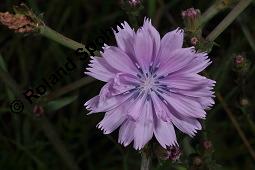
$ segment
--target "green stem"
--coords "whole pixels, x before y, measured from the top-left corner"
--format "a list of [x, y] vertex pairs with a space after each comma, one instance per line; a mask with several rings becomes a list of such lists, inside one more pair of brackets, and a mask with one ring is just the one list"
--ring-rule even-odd
[[230, 0], [230, 2], [226, 3], [224, 3], [224, 0], [216, 0], [216, 2], [209, 7], [202, 15], [200, 21], [200, 26], [204, 26], [208, 21], [218, 14], [218, 13], [227, 8], [234, 3]]
[[218, 3], [217, 2], [215, 3], [208, 8], [203, 14], [201, 17], [200, 22], [200, 26], [203, 26], [204, 25], [212, 18], [218, 13], [222, 10], [218, 8], [217, 5]]
[[242, 112], [246, 119], [251, 129], [251, 130], [255, 136], [255, 127], [254, 122], [253, 122], [251, 117], [249, 113], [248, 114], [245, 108], [240, 109], [242, 110]]
[[255, 152], [252, 147], [247, 138], [245, 134], [241, 128], [238, 121], [235, 117], [231, 110], [230, 109], [227, 104], [226, 104], [224, 99], [220, 93], [216, 93], [216, 96], [220, 103], [223, 107], [225, 111], [230, 119], [233, 125], [237, 131], [239, 136], [242, 140], [243, 142], [250, 154], [253, 159], [254, 161], [255, 159]]
[[79, 48], [81, 48], [87, 51], [88, 52], [85, 47], [85, 45], [77, 42], [71, 39], [66, 37], [52, 29], [45, 25], [41, 26], [40, 25], [39, 32], [40, 34], [60, 44], [71, 49], [76, 50]]
[[141, 169], [139, 170], [150, 170], [151, 164], [151, 154], [148, 150], [148, 147], [147, 149], [145, 148], [141, 153], [142, 160], [141, 161]]
[[252, 1], [253, 0], [241, 0], [235, 7], [221, 22], [207, 37], [206, 39], [209, 41], [213, 41], [228, 27], [240, 14]]
[[239, 21], [243, 32], [251, 47], [254, 53], [255, 51], [255, 42], [253, 38], [251, 37], [253, 37], [247, 26], [244, 24], [243, 25], [240, 19]]

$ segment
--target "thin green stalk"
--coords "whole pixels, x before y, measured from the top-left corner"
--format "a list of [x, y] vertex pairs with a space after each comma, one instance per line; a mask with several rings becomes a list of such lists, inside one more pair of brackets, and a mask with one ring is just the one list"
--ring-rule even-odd
[[255, 42], [251, 33], [246, 25], [241, 23], [240, 19], [239, 21], [243, 32], [251, 47], [254, 53], [255, 53]]
[[206, 24], [207, 22], [221, 11], [221, 9], [216, 6], [218, 6], [218, 2], [216, 2], [208, 8], [202, 15], [200, 21], [200, 26], [202, 26]]
[[253, 122], [251, 117], [249, 113], [246, 112], [248, 111], [244, 108], [240, 109], [242, 110], [242, 112], [246, 119], [251, 129], [251, 130], [255, 136], [255, 126], [254, 122]]
[[228, 27], [240, 14], [252, 1], [253, 0], [241, 0], [232, 10], [221, 22], [207, 37], [206, 39], [209, 41], [213, 41]]
[[85, 47], [86, 46], [82, 44], [75, 41], [71, 39], [66, 37], [52, 29], [45, 25], [41, 25], [39, 29], [39, 33], [44, 36], [62, 45], [71, 49], [76, 50], [79, 48], [81, 48], [87, 51], [88, 52]]
[[233, 4], [233, 0], [231, 2], [231, 0], [228, 2], [223, 1], [225, 0], [217, 0], [203, 13], [200, 19], [200, 26], [203, 26], [210, 20], [220, 12], [225, 9], [226, 9], [231, 5]]
[[65, 86], [51, 93], [47, 96], [45, 97], [47, 101], [49, 101], [61, 96], [70, 92], [81, 87], [90, 83], [96, 80], [90, 77], [86, 77], [88, 78], [83, 78], [79, 80]]
[[141, 153], [142, 160], [141, 161], [141, 169], [139, 170], [151, 170], [150, 166], [151, 168], [151, 153], [147, 153], [149, 152], [143, 150]]
[[245, 134], [241, 128], [237, 120], [234, 115], [230, 109], [227, 104], [226, 104], [224, 99], [220, 93], [216, 93], [216, 96], [219, 101], [223, 107], [231, 121], [233, 125], [237, 131], [239, 136], [242, 140], [243, 142], [250, 154], [253, 159], [254, 161], [255, 159], [255, 151], [254, 151]]

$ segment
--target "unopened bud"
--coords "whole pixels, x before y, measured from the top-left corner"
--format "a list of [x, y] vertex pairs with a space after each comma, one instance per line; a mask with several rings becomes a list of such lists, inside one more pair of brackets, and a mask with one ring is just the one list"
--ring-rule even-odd
[[201, 13], [199, 9], [190, 8], [184, 11], [182, 11], [182, 17], [185, 19], [190, 19], [194, 20], [199, 16], [200, 16]]
[[192, 32], [196, 32], [199, 26], [199, 22], [201, 14], [201, 13], [199, 9], [190, 8], [184, 11], [182, 11], [182, 18], [184, 19], [184, 23], [186, 27], [187, 30]]
[[250, 67], [250, 63], [249, 61], [244, 54], [239, 54], [235, 56], [234, 57], [234, 71], [236, 71], [239, 75], [244, 76], [248, 71]]
[[192, 37], [190, 41], [192, 45], [195, 45], [193, 46], [197, 45], [197, 44], [199, 41], [197, 37]]
[[240, 65], [244, 63], [245, 61], [245, 59], [243, 55], [237, 55], [235, 58], [235, 63], [236, 65]]

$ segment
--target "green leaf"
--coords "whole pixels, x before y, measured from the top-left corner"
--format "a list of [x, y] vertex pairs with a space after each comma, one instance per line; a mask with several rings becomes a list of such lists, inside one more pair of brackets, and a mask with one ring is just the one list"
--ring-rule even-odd
[[46, 111], [55, 111], [60, 109], [70, 104], [76, 100], [78, 96], [70, 96], [72, 97], [67, 97], [52, 101], [48, 102], [44, 107]]

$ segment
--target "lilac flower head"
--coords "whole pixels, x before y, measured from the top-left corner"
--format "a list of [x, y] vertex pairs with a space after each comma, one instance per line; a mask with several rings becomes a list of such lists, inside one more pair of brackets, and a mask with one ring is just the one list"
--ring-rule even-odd
[[211, 63], [206, 53], [196, 53], [194, 48], [182, 48], [183, 44], [183, 30], [179, 29], [169, 32], [161, 39], [159, 33], [152, 25], [150, 19], [145, 19], [142, 27], [135, 32], [126, 22], [121, 24], [122, 28], [118, 27], [118, 32], [114, 32], [117, 43], [117, 46], [105, 46], [103, 52], [101, 52], [101, 57], [91, 57], [92, 59], [86, 74], [107, 83], [102, 88], [99, 94], [85, 103], [86, 108], [92, 113], [101, 112], [106, 112], [102, 121], [98, 124], [98, 128], [102, 130], [105, 134], [109, 134], [119, 127], [119, 137], [118, 141], [125, 146], [129, 145], [133, 140], [135, 149], [140, 149], [155, 136], [158, 142], [165, 148], [178, 145], [174, 127], [193, 137], [197, 131], [201, 129], [201, 125], [198, 119], [204, 119], [206, 115], [205, 109], [209, 109], [214, 104], [212, 91], [215, 81], [206, 78], [198, 74], [203, 70]]

